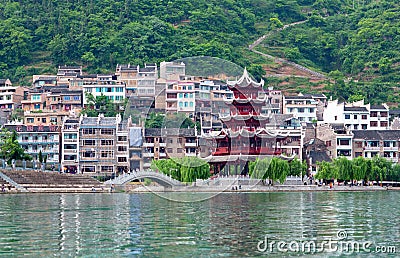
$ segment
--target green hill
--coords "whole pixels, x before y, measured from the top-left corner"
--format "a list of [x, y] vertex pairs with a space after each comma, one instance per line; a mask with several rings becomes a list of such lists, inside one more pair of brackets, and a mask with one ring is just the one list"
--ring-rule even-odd
[[[17, 84], [27, 83], [32, 74], [54, 72], [56, 66], [62, 64], [83, 65], [88, 72], [113, 72], [117, 63], [141, 64], [201, 55], [220, 57], [251, 68], [257, 77], [261, 76], [260, 66], [269, 67], [272, 61], [249, 52], [246, 47], [259, 37], [283, 25], [298, 21], [309, 20], [303, 24], [294, 26], [272, 34], [259, 46], [260, 51], [285, 58], [311, 68], [331, 74], [337, 83], [328, 80], [326, 90], [330, 90], [335, 97], [354, 98], [365, 97], [374, 101], [398, 102], [397, 90], [399, 55], [399, 2], [390, 0], [277, 0], [197, 0], [193, 1], [185, 0], [166, 1], [162, 0], [127, 0], [123, 1], [109, 0], [44, 0], [40, 1], [26, 0], [0, 0], [0, 78], [7, 77]], [[351, 83], [344, 83], [342, 79], [352, 77]]]

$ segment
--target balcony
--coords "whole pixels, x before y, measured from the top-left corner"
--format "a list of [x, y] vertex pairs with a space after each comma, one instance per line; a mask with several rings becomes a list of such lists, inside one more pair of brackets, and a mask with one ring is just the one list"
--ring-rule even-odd
[[364, 148], [365, 151], [380, 151], [380, 147], [376, 147], [366, 146]]
[[78, 151], [75, 149], [64, 149], [63, 152], [66, 153], [75, 153]]
[[185, 147], [196, 147], [197, 146], [196, 142], [193, 143], [187, 142], [185, 143]]
[[149, 153], [146, 152], [142, 153], [142, 156], [145, 157], [150, 158], [154, 157], [154, 153]]
[[383, 150], [386, 151], [397, 151], [400, 149], [397, 147], [383, 147]]
[[154, 147], [154, 142], [151, 142], [147, 143], [149, 142], [144, 142], [143, 145], [143, 147]]
[[282, 151], [277, 149], [265, 147], [258, 147], [254, 148], [244, 147], [232, 147], [229, 151], [229, 147], [218, 147], [213, 153], [213, 155], [219, 156], [217, 155], [238, 155], [242, 154], [243, 155], [279, 155], [283, 152]]

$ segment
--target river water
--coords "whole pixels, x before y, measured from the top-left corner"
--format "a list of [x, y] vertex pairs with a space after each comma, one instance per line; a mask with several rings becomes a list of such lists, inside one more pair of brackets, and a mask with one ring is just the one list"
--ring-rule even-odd
[[[151, 193], [145, 194], [127, 194], [123, 193], [103, 194], [10, 194], [0, 195], [0, 256], [19, 257], [23, 255], [30, 257], [131, 257], [136, 256], [151, 257], [234, 257], [271, 255], [276, 257], [291, 256], [337, 257], [346, 254], [377, 257], [376, 246], [384, 246], [386, 252], [400, 251], [399, 241], [400, 237], [399, 206], [400, 192], [381, 191], [377, 192], [321, 192], [265, 193], [224, 193], [200, 202], [184, 202], [170, 201]], [[327, 248], [321, 243], [330, 239], [360, 243], [359, 249]], [[305, 241], [314, 241], [318, 250], [299, 248]], [[278, 248], [271, 241], [287, 243]], [[370, 241], [365, 250], [360, 246]], [[171, 195], [183, 195], [186, 193], [171, 193]]]

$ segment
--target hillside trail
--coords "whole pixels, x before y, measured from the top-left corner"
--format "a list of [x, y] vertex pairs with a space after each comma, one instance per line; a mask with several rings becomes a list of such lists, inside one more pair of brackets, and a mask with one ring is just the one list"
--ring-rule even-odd
[[[288, 60], [263, 53], [259, 51], [255, 50], [255, 47], [262, 43], [265, 39], [271, 35], [272, 33], [281, 31], [292, 26], [298, 25], [307, 22], [307, 20], [303, 20], [305, 21], [300, 21], [284, 25], [284, 26], [268, 33], [262, 36], [255, 41], [251, 44], [249, 45], [248, 49], [253, 52], [263, 56], [272, 60], [277, 63], [281, 63], [289, 65], [300, 71], [305, 72], [311, 75], [311, 77], [323, 79], [324, 79], [328, 78], [325, 75], [298, 64]], [[296, 77], [305, 77], [303, 76], [293, 76]], [[282, 75], [276, 75], [279, 76], [284, 76]]]

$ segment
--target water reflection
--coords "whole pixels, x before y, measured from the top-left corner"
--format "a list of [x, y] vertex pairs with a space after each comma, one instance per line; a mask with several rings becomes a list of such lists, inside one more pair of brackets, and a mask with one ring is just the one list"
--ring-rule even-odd
[[339, 230], [345, 230], [350, 240], [374, 241], [376, 245], [396, 245], [400, 235], [399, 228], [399, 207], [393, 204], [397, 203], [400, 196], [399, 192], [355, 193], [339, 193], [335, 192], [317, 193], [239, 193], [221, 194], [213, 198], [202, 202], [186, 203], [172, 202], [152, 194], [102, 194], [4, 195], [0, 196], [0, 255], [17, 256], [23, 255], [36, 256], [143, 256], [147, 257], [164, 256], [172, 257], [231, 256], [255, 256], [264, 254], [257, 251], [257, 243], [266, 236], [279, 241], [306, 240], [321, 240], [328, 237], [335, 237]]

